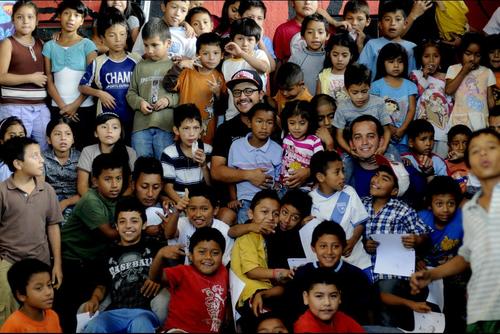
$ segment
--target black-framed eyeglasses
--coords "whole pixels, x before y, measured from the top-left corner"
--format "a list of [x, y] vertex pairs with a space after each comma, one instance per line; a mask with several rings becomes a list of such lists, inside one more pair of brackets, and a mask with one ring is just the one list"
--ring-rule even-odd
[[238, 89], [233, 90], [232, 93], [234, 97], [239, 97], [243, 94], [242, 93], [246, 96], [250, 96], [254, 93], [260, 90], [258, 89], [246, 88], [242, 90]]

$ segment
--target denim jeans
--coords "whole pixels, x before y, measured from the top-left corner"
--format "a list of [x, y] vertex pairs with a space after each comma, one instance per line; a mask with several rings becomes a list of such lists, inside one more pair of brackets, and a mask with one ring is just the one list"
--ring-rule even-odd
[[248, 211], [250, 208], [251, 201], [247, 200], [240, 200], [241, 204], [242, 204], [238, 211], [238, 215], [237, 222], [239, 224], [245, 224], [248, 219]]
[[134, 132], [133, 131], [131, 140], [132, 146], [136, 152], [138, 157], [143, 156], [154, 157], [160, 159], [163, 151], [166, 147], [174, 143], [174, 136], [173, 132], [167, 131], [157, 128], [151, 128], [143, 130]]
[[5, 104], [0, 106], [0, 120], [4, 119], [11, 116], [15, 116], [22, 120], [27, 132], [27, 136], [37, 140], [41, 147], [42, 151], [48, 148], [48, 145], [46, 139], [46, 127], [50, 119], [50, 112], [45, 104], [32, 104], [34, 105], [26, 104]]
[[99, 314], [88, 323], [83, 332], [88, 333], [155, 333], [156, 329], [160, 324], [156, 315], [151, 311], [143, 309], [133, 309], [124, 308], [120, 309], [115, 309], [103, 312]]

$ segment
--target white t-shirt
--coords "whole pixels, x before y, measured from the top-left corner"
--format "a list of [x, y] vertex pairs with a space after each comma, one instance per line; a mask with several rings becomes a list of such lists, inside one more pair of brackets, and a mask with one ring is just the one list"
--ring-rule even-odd
[[[189, 250], [189, 245], [190, 239], [196, 229], [189, 221], [187, 217], [179, 217], [178, 224], [178, 243], [185, 246], [185, 251], [186, 255], [188, 254]], [[211, 228], [212, 227], [220, 231], [224, 237], [226, 242], [224, 255], [223, 256], [223, 263], [225, 266], [229, 263], [231, 256], [231, 251], [233, 246], [234, 240], [228, 235], [229, 227], [230, 226], [219, 220], [214, 218]], [[186, 257], [185, 264], [189, 264], [189, 260], [187, 255]]]
[[484, 32], [489, 35], [500, 33], [500, 5], [495, 11], [483, 29]]
[[[320, 193], [317, 188], [309, 193], [313, 201], [311, 216], [317, 217], [305, 225], [300, 231], [301, 239], [305, 254], [308, 259], [316, 260], [316, 256], [312, 251], [310, 245], [314, 228], [322, 222], [326, 220], [331, 220], [341, 225], [345, 231], [347, 239], [351, 238], [355, 227], [360, 224], [364, 223], [369, 217], [369, 216], [361, 200], [353, 187], [346, 185], [343, 190], [336, 192], [328, 197]], [[350, 256], [343, 258], [346, 262], [356, 266], [362, 270], [371, 266], [371, 259], [364, 249], [360, 238], [354, 247]]]
[[[242, 58], [237, 59], [229, 58], [224, 61], [221, 70], [223, 75], [226, 82], [230, 81], [233, 75], [237, 72], [241, 70], [255, 70], [251, 65]], [[228, 102], [228, 108], [225, 115], [225, 120], [227, 121], [235, 117], [239, 113], [234, 104], [234, 99], [231, 90], [228, 90], [229, 99]], [[270, 64], [266, 54], [264, 51], [259, 49], [260, 50], [255, 50], [254, 55], [257, 59], [262, 60], [269, 64]], [[266, 91], [267, 79], [267, 73], [262, 73], [264, 74], [260, 74], [263, 84], [263, 91]]]
[[[196, 54], [196, 37], [188, 38], [186, 36], [186, 30], [182, 27], [170, 27], [171, 41], [171, 46], [169, 52], [170, 57], [175, 56], [179, 56], [189, 58], [194, 58]], [[140, 55], [144, 55], [144, 45], [142, 37], [142, 28], [134, 44], [132, 51]]]

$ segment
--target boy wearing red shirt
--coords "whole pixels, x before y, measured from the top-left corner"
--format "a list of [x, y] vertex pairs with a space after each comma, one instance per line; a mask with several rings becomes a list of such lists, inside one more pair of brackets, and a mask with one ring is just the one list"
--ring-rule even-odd
[[168, 308], [168, 316], [163, 327], [165, 331], [180, 330], [187, 332], [199, 332], [203, 333], [214, 332], [219, 332], [225, 315], [225, 307], [228, 289], [228, 272], [222, 264], [222, 258], [225, 248], [225, 240], [222, 234], [216, 229], [209, 227], [203, 227], [196, 230], [190, 239], [189, 252], [189, 259], [192, 265], [180, 265], [162, 269], [162, 261], [173, 257], [169, 254], [163, 254], [169, 251], [169, 247], [163, 247], [152, 262], [150, 274], [151, 279], [158, 282], [160, 277], [162, 284], [168, 287], [170, 294], [170, 300]]
[[355, 320], [338, 310], [341, 300], [341, 294], [335, 274], [328, 270], [323, 268], [318, 268], [313, 276], [311, 274], [311, 279], [307, 288], [303, 293], [304, 304], [310, 308], [294, 323], [294, 333], [364, 333], [365, 331]]

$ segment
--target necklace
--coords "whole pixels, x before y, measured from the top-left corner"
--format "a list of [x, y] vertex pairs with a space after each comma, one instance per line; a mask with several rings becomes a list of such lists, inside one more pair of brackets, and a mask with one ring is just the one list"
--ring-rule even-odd
[[15, 36], [13, 35], [12, 37], [19, 43], [24, 46], [28, 48], [30, 52], [32, 58], [35, 63], [37, 61], [37, 57], [33, 48], [35, 44], [35, 38], [32, 37], [32, 39], [30, 43], [29, 44], [24, 42]]

